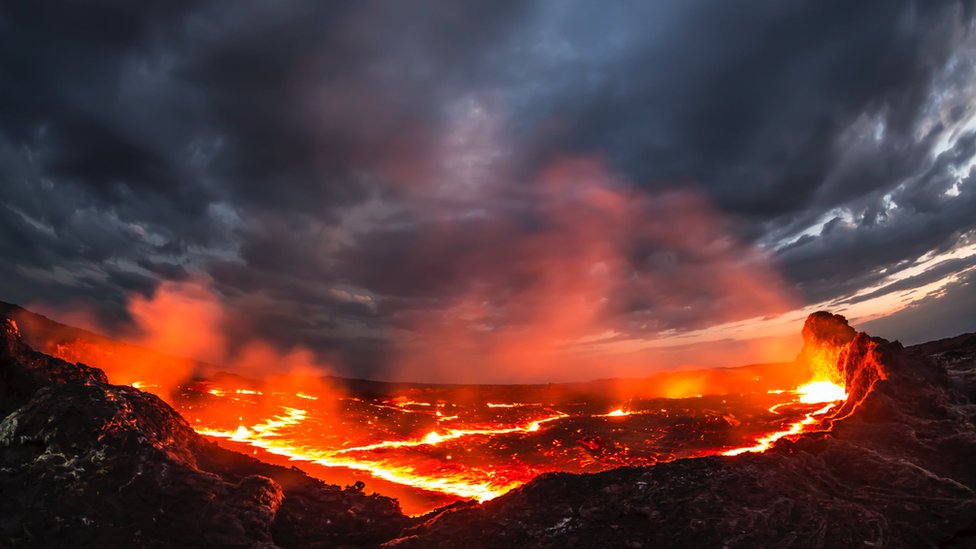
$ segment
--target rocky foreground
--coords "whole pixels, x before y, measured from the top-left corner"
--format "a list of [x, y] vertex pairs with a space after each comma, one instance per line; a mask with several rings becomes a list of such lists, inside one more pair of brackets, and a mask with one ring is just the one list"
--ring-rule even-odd
[[312, 547], [375, 546], [398, 535], [410, 522], [391, 498], [364, 495], [357, 487], [342, 489], [311, 478], [298, 470], [274, 466], [221, 448], [197, 434], [182, 417], [158, 397], [127, 386], [110, 385], [101, 370], [68, 363], [34, 351], [22, 343], [15, 324], [5, 319], [0, 327], [0, 415], [6, 416], [0, 424], [0, 546], [71, 547]]
[[159, 398], [129, 387], [109, 385], [100, 370], [59, 360], [29, 349], [10, 320], [0, 320], [0, 424], [0, 546], [74, 547], [181, 546], [262, 547], [830, 547], [976, 547], [976, 358], [976, 336], [970, 335], [909, 348], [854, 332], [841, 317], [818, 313], [804, 327], [807, 350], [824, 343], [845, 345], [837, 364], [851, 396], [824, 423], [829, 432], [805, 435], [795, 442], [783, 441], [767, 453], [682, 460], [645, 468], [624, 468], [593, 475], [549, 474], [484, 505], [461, 505], [417, 519], [404, 516], [393, 499], [324, 484], [296, 470], [273, 466], [218, 447], [195, 433], [181, 417]]

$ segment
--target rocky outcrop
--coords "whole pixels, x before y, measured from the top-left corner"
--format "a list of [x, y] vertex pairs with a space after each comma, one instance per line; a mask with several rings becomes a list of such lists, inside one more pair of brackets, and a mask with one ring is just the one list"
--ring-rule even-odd
[[0, 415], [4, 416], [26, 403], [41, 388], [46, 386], [71, 384], [78, 385], [107, 384], [107, 378], [101, 370], [82, 365], [70, 364], [63, 361], [53, 360], [48, 356], [33, 350], [22, 342], [20, 332], [16, 324], [11, 320], [0, 317]]
[[801, 333], [805, 345], [801, 351], [801, 356], [808, 356], [818, 350], [825, 349], [840, 349], [852, 340], [858, 333], [851, 327], [844, 316], [834, 314], [824, 311], [818, 311], [809, 315], [805, 321]]
[[5, 319], [0, 327], [0, 407], [6, 416], [0, 424], [0, 546], [73, 547], [185, 546], [256, 547], [313, 547], [372, 546], [396, 536], [408, 522], [393, 499], [363, 494], [358, 487], [343, 489], [314, 480], [298, 470], [273, 466], [220, 448], [196, 434], [182, 417], [158, 397], [130, 387], [109, 385], [100, 370], [67, 363], [35, 352], [23, 344], [13, 322]]
[[825, 342], [844, 343], [836, 364], [851, 396], [824, 424], [833, 430], [782, 441], [767, 453], [680, 460], [647, 468], [623, 468], [592, 475], [549, 474], [485, 505], [442, 513], [388, 544], [398, 548], [445, 547], [925, 547], [976, 547], [976, 466], [976, 438], [971, 403], [954, 388], [944, 369], [916, 354], [908, 353], [900, 345], [854, 332], [842, 317], [819, 312], [805, 325], [805, 341], [813, 350]]
[[856, 337], [857, 333], [848, 323], [845, 317], [824, 311], [813, 312], [808, 316], [801, 331], [804, 344], [795, 362], [799, 366], [808, 368], [812, 378], [820, 381], [829, 380], [838, 383], [844, 382], [844, 368], [838, 368], [838, 361], [842, 350]]

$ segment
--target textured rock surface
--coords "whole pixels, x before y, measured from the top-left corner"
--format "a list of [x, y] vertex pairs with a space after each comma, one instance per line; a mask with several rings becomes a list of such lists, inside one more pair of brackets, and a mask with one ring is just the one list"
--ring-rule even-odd
[[0, 407], [6, 415], [0, 424], [0, 546], [74, 547], [185, 546], [256, 547], [311, 547], [372, 546], [396, 536], [407, 523], [394, 500], [324, 484], [296, 470], [273, 466], [220, 448], [196, 434], [181, 416], [156, 396], [129, 387], [108, 385], [100, 370], [70, 364], [32, 351], [21, 343], [12, 322], [5, 320], [0, 328]]
[[848, 343], [837, 357], [838, 377], [845, 379], [851, 397], [824, 422], [831, 431], [782, 442], [768, 453], [674, 461], [647, 468], [624, 468], [593, 475], [549, 474], [485, 505], [459, 504], [414, 520], [402, 515], [393, 500], [324, 484], [297, 470], [272, 466], [220, 448], [197, 435], [177, 413], [155, 396], [127, 387], [109, 385], [100, 370], [71, 364], [35, 352], [22, 343], [13, 324], [0, 319], [0, 507], [0, 546], [74, 547], [181, 546], [273, 547], [469, 547], [976, 547], [976, 406], [976, 336], [971, 335], [909, 348], [853, 332], [841, 316], [817, 314], [804, 327], [804, 356], [813, 356], [825, 341]]

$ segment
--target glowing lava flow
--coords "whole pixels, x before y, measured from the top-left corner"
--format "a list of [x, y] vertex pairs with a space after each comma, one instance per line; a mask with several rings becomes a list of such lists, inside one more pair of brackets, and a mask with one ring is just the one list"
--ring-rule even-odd
[[432, 431], [420, 438], [386, 441], [368, 445], [332, 450], [312, 448], [289, 442], [281, 437], [280, 432], [283, 428], [295, 426], [306, 418], [306, 411], [283, 406], [285, 413], [259, 424], [250, 427], [240, 426], [235, 432], [198, 428], [200, 434], [244, 443], [296, 461], [306, 461], [329, 467], [341, 467], [368, 472], [378, 478], [423, 489], [484, 501], [497, 497], [522, 484], [524, 480], [502, 481], [481, 480], [485, 475], [456, 473], [448, 475], [442, 474], [436, 476], [422, 474], [412, 467], [381, 460], [358, 459], [350, 454], [366, 452], [375, 450], [434, 445], [464, 437], [483, 435], [490, 436], [538, 431], [543, 423], [558, 420], [568, 415], [561, 413], [515, 427], [495, 429], [447, 429], [442, 432]]
[[619, 408], [611, 411], [606, 414], [599, 415], [598, 417], [625, 417], [631, 415], [631, 412]]
[[844, 400], [848, 397], [845, 388], [830, 381], [819, 381], [812, 382], [797, 388], [796, 392], [799, 396], [799, 402], [806, 404], [823, 403]]
[[[806, 384], [797, 388], [794, 392], [797, 396], [796, 401], [803, 404], [810, 404], [827, 403], [825, 406], [805, 415], [803, 419], [791, 424], [789, 429], [772, 433], [758, 439], [754, 446], [736, 448], [724, 451], [721, 455], [734, 456], [749, 452], [763, 452], [769, 449], [779, 440], [785, 437], [803, 433], [809, 425], [816, 423], [819, 417], [825, 414], [835, 406], [838, 401], [842, 401], [848, 397], [845, 388], [828, 381], [818, 381]], [[777, 409], [789, 403], [782, 403], [770, 407], [769, 411], [775, 414]]]
[[[480, 402], [459, 404], [442, 394], [425, 403], [404, 397], [365, 398], [308, 391], [289, 393], [203, 386], [191, 390], [231, 406], [215, 414], [207, 406], [186, 406], [184, 412], [195, 418], [198, 433], [250, 446], [287, 459], [328, 467], [367, 473], [376, 479], [445, 496], [486, 501], [499, 496], [548, 471], [593, 472], [622, 465], [645, 464], [683, 457], [722, 454], [729, 456], [770, 449], [779, 439], [805, 433], [845, 396], [843, 387], [827, 382], [815, 382], [787, 391], [768, 391], [782, 397], [760, 407], [784, 419], [771, 422], [768, 415], [744, 413], [758, 425], [745, 432], [763, 433], [759, 439], [737, 438], [740, 447], [709, 445], [710, 433], [725, 437], [736, 413], [756, 400], [749, 397], [715, 397], [705, 406], [696, 399], [634, 400], [596, 412], [593, 405], [582, 403]], [[669, 444], [662, 446], [659, 441], [691, 435], [680, 454]], [[273, 401], [277, 413], [268, 419], [253, 414]], [[710, 409], [727, 405], [732, 408], [720, 415]], [[806, 405], [823, 402], [824, 406], [810, 413]], [[770, 423], [781, 430], [768, 434]]]
[[495, 429], [448, 429], [442, 434], [435, 431], [428, 432], [423, 438], [392, 441], [385, 441], [374, 444], [337, 450], [334, 454], [343, 454], [360, 451], [368, 451], [387, 448], [394, 448], [413, 447], [425, 445], [435, 445], [443, 442], [468, 436], [485, 435], [489, 436], [500, 435], [522, 432], [534, 432], [540, 429], [541, 424], [567, 417], [567, 414], [559, 413], [559, 414], [529, 423], [523, 426]]

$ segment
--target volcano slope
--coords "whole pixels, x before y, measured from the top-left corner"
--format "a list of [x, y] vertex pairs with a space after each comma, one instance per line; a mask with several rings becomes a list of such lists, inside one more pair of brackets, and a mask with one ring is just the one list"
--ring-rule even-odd
[[849, 398], [825, 418], [821, 432], [781, 441], [766, 453], [681, 460], [645, 468], [624, 468], [591, 475], [547, 474], [487, 504], [462, 504], [416, 519], [404, 516], [393, 499], [323, 484], [297, 470], [273, 466], [220, 448], [195, 433], [185, 421], [161, 399], [130, 387], [109, 385], [101, 370], [68, 363], [33, 351], [23, 343], [13, 321], [0, 321], [0, 431], [0, 545], [31, 546], [443, 547], [869, 547], [976, 546], [976, 407], [976, 337], [966, 336], [910, 348], [857, 333], [839, 316], [815, 312], [804, 326], [805, 354], [820, 344], [844, 346], [836, 365], [846, 381]]

